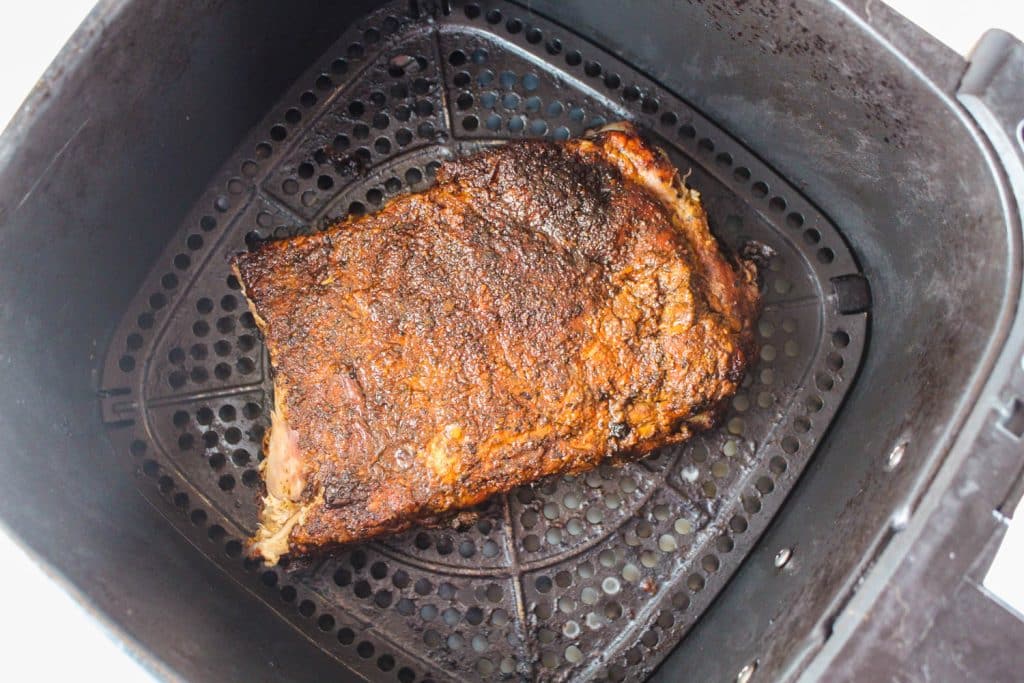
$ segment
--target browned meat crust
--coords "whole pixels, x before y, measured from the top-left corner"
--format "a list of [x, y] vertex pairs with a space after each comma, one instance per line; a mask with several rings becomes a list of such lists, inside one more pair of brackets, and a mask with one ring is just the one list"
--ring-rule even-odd
[[685, 189], [665, 156], [645, 144], [628, 124], [620, 124], [567, 143], [516, 142], [442, 165], [434, 188], [397, 198], [377, 214], [340, 223], [319, 234], [271, 243], [235, 259], [236, 270], [266, 339], [275, 374], [275, 406], [265, 473], [268, 489], [254, 550], [270, 562], [285, 552], [302, 552], [404, 529], [421, 519], [463, 508], [542, 476], [587, 470], [607, 459], [631, 459], [710, 427], [737, 388], [754, 353], [752, 328], [759, 304], [753, 264], [726, 259], [710, 233], [697, 192]]

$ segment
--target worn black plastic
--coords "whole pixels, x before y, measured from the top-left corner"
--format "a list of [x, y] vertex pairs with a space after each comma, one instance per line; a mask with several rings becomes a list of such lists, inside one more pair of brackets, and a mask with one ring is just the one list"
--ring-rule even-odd
[[[872, 331], [859, 376], [813, 458], [760, 542], [656, 674], [666, 680], [759, 680], [822, 670], [870, 656], [867, 648], [846, 649], [855, 587], [871, 585], [919, 511], [957, 480], [940, 474], [965, 450], [950, 447], [990, 413], [983, 389], [1008, 378], [1020, 351], [1010, 336], [1020, 289], [1019, 225], [1009, 179], [1020, 178], [952, 95], [965, 63], [875, 2], [863, 9], [823, 1], [780, 7], [771, 4], [654, 2], [630, 7], [604, 1], [532, 2], [511, 34], [503, 16], [503, 40], [524, 41], [523, 59], [530, 61], [532, 11], [561, 23], [567, 41], [582, 34], [650, 76], [740, 143], [730, 155], [756, 155], [807, 199], [805, 217], [819, 213], [842, 229], [869, 290], [842, 276], [825, 300], [827, 305], [858, 312], [870, 304]], [[252, 573], [237, 559], [229, 575], [204, 557], [236, 546], [210, 545], [211, 518], [192, 536], [198, 550], [173, 528], [185, 516], [134, 494], [141, 479], [124, 474], [125, 450], [111, 446], [106, 430], [121, 423], [122, 434], [139, 424], [130, 405], [139, 395], [117, 393], [126, 384], [102, 383], [97, 372], [108, 347], [119, 367], [128, 337], [113, 334], [147, 272], [166, 263], [160, 255], [185, 221], [207, 238], [226, 229], [203, 231], [202, 216], [221, 214], [202, 189], [217, 186], [229, 191], [231, 175], [215, 176], [252, 127], [347, 28], [372, 8], [351, 3], [245, 4], [107, 2], [94, 13], [0, 142], [0, 518], [114, 627], [153, 668], [195, 680], [322, 680], [343, 675], [341, 666], [380, 672], [376, 644], [371, 655], [352, 625], [352, 645], [338, 613], [329, 633], [320, 633], [318, 605], [281, 604], [279, 588], [257, 588], [274, 607], [251, 595]], [[1015, 393], [1000, 396], [996, 434], [1012, 433]], [[401, 681], [427, 670], [384, 659], [383, 667]], [[682, 145], [714, 188], [716, 166]], [[421, 2], [412, 7], [424, 22], [449, 4]], [[585, 86], [587, 62], [560, 66]], [[187, 279], [144, 295], [171, 291], [162, 313]], [[224, 497], [228, 519], [245, 517]], [[279, 617], [280, 610], [302, 624], [297, 631]], [[355, 559], [373, 577], [375, 561]]]

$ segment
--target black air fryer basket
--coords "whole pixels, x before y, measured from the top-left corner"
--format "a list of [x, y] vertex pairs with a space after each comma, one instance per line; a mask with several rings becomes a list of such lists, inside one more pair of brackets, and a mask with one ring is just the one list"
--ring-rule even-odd
[[[871, 2], [536, 2], [109, 2], [93, 11], [0, 140], [0, 513], [4, 522], [161, 676], [216, 681], [691, 680], [695, 681], [856, 680], [935, 674], [998, 680], [1020, 671], [1022, 623], [978, 587], [1021, 492], [1024, 386], [1019, 199], [1024, 195], [1024, 47], [1004, 33], [987, 33], [968, 63], [885, 7]], [[713, 231], [730, 249], [765, 253], [759, 356], [719, 429], [631, 465], [541, 482], [491, 500], [470, 528], [418, 529], [318, 558], [266, 567], [246, 556], [244, 541], [256, 528], [260, 453], [272, 401], [267, 355], [226, 259], [266, 239], [315, 231], [337, 219], [376, 210], [397, 194], [428, 187], [443, 160], [516, 138], [566, 139], [625, 118], [668, 154], [703, 198]]]

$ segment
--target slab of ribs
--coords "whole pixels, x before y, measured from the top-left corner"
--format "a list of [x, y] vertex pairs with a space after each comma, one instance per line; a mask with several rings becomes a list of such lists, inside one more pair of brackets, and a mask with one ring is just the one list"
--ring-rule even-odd
[[397, 197], [375, 214], [344, 220], [319, 233], [266, 243], [235, 258], [233, 265], [264, 338], [273, 370], [273, 409], [262, 468], [266, 489], [252, 551], [271, 564], [287, 553], [300, 555], [441, 520], [490, 497], [550, 475], [584, 472], [602, 463], [631, 461], [715, 425], [755, 354], [753, 329], [760, 302], [753, 263], [725, 255], [711, 233], [697, 191], [686, 188], [664, 153], [646, 143], [629, 124], [614, 124], [572, 141], [516, 141], [442, 164], [431, 189]]

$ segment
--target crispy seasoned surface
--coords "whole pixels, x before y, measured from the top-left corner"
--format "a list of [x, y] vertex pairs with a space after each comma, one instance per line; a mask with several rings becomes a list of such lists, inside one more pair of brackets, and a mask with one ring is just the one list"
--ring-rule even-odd
[[543, 476], [589, 470], [603, 461], [634, 458], [710, 427], [736, 389], [753, 354], [752, 328], [759, 304], [753, 264], [727, 259], [711, 235], [697, 193], [684, 188], [667, 158], [644, 143], [628, 125], [621, 124], [567, 143], [516, 142], [444, 164], [432, 189], [396, 198], [379, 213], [343, 222], [317, 234], [271, 243], [236, 258], [235, 267], [265, 338], [274, 370], [275, 404], [264, 471], [267, 490], [254, 550], [270, 562], [286, 551], [301, 553], [404, 529], [421, 519], [449, 513]]

